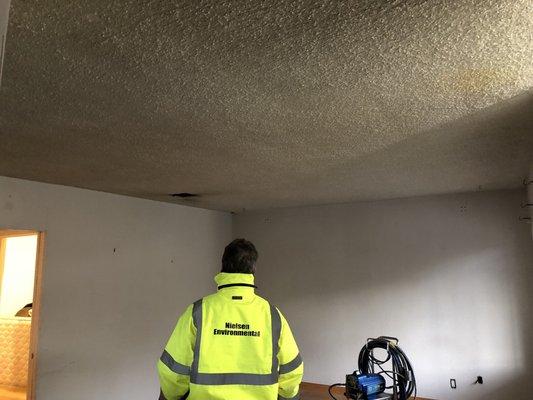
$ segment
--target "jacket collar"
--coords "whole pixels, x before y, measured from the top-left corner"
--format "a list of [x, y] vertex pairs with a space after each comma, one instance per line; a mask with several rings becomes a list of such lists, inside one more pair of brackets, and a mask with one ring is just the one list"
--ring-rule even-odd
[[239, 287], [239, 283], [240, 284], [244, 285], [240, 288], [250, 287], [248, 288], [252, 289], [255, 287], [254, 282], [254, 274], [234, 273], [228, 273], [222, 272], [217, 274], [214, 279], [218, 287], [229, 285], [233, 286]]

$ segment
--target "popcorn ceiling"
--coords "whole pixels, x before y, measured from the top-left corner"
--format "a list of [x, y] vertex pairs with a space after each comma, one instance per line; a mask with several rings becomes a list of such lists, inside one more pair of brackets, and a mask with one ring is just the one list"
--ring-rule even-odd
[[[222, 210], [236, 210], [368, 200], [430, 194], [519, 187], [533, 157], [533, 4], [530, 0], [394, 1], [132, 1], [12, 1], [2, 84], [0, 91], [0, 174]], [[167, 195], [176, 192], [200, 193], [198, 199], [178, 200]]]

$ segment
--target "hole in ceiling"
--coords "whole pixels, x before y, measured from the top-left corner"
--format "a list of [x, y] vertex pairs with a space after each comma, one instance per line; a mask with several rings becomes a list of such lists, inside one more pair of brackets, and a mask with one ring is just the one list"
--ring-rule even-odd
[[190, 193], [186, 192], [183, 192], [179, 193], [174, 193], [170, 195], [171, 197], [188, 198], [194, 197], [198, 197], [198, 194]]

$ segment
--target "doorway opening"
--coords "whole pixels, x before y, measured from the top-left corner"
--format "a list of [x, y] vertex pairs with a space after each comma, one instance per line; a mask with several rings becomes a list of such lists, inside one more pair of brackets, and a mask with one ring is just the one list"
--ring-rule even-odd
[[0, 400], [33, 400], [35, 396], [35, 384], [37, 345], [37, 337], [39, 322], [42, 264], [44, 245], [44, 233], [30, 230], [12, 230], [0, 229]]

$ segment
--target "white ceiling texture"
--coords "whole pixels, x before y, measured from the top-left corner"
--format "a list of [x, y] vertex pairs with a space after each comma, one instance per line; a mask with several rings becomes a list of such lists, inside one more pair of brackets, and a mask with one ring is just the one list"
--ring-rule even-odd
[[[107, 1], [34, 1], [12, 0], [0, 97], [0, 175], [4, 175], [228, 211], [393, 198], [421, 195], [518, 187], [528, 172], [533, 155], [533, 4], [530, 0], [336, 1], [317, 0], [241, 1]], [[168, 194], [186, 192], [200, 195], [183, 200]]]

